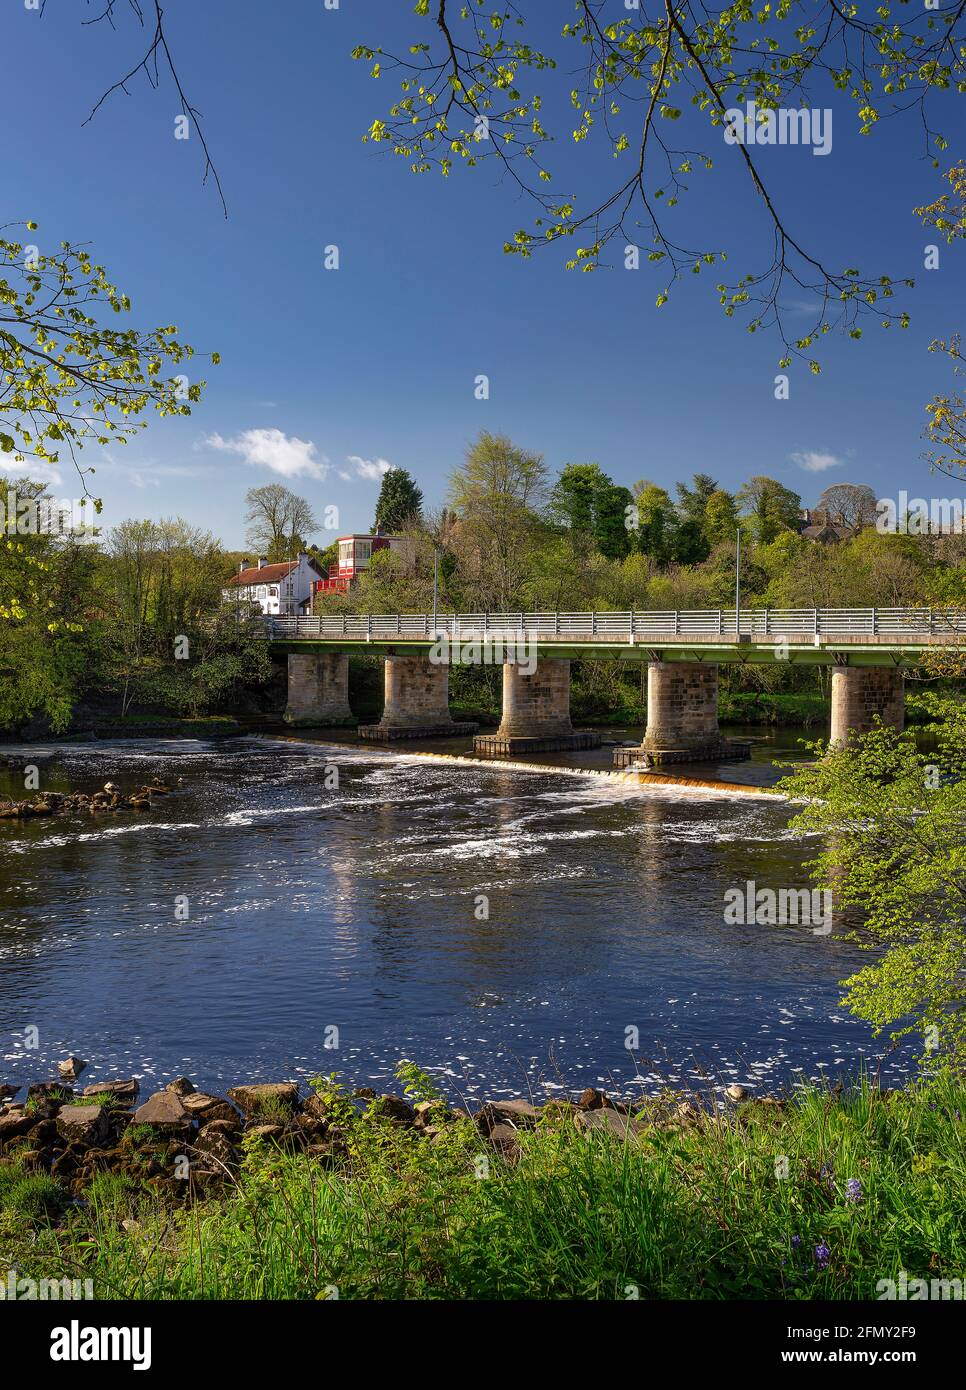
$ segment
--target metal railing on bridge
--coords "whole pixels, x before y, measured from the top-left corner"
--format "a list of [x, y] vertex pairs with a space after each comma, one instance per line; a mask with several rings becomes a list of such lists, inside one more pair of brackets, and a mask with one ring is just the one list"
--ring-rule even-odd
[[265, 618], [266, 635], [275, 639], [307, 639], [346, 638], [360, 640], [431, 637], [436, 634], [468, 640], [483, 637], [493, 639], [524, 636], [606, 642], [669, 639], [717, 639], [740, 636], [751, 639], [882, 636], [901, 637], [953, 637], [966, 634], [966, 609], [898, 608], [743, 609], [736, 620], [735, 610], [667, 610], [635, 612], [453, 614], [421, 615], [344, 615]]

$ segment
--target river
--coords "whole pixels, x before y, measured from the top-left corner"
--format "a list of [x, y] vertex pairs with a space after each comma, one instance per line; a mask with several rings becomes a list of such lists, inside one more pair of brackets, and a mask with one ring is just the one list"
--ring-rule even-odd
[[[83, 1080], [136, 1075], [147, 1088], [182, 1073], [206, 1088], [339, 1071], [353, 1085], [385, 1086], [399, 1058], [410, 1058], [440, 1077], [450, 1095], [544, 1094], [589, 1085], [652, 1093], [664, 1085], [741, 1082], [759, 1092], [876, 1066], [885, 1047], [841, 1007], [839, 981], [867, 959], [853, 942], [803, 926], [727, 925], [722, 910], [727, 888], [807, 886], [803, 864], [815, 846], [788, 828], [788, 806], [769, 795], [644, 787], [556, 767], [532, 771], [418, 757], [412, 749], [343, 746], [313, 738], [250, 737], [208, 743], [186, 740], [5, 746], [0, 792], [23, 797], [23, 765], [37, 764], [43, 789], [93, 791], [110, 778], [127, 791], [157, 773], [174, 787], [150, 812], [0, 822], [0, 1082], [44, 1080], [70, 1052], [91, 1063]], [[760, 744], [751, 764], [679, 771], [763, 784], [776, 779], [771, 756], [793, 739]], [[906, 1061], [891, 1055], [882, 1064], [883, 1083], [906, 1073]], [[607, 766], [610, 749], [573, 758], [587, 768]]]

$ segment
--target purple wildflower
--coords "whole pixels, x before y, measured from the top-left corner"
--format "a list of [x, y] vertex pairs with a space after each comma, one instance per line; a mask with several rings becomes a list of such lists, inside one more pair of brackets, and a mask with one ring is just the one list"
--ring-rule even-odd
[[802, 1239], [797, 1235], [793, 1235], [791, 1239], [791, 1245], [793, 1249], [798, 1249], [800, 1245]]
[[819, 1270], [824, 1270], [827, 1268], [831, 1253], [830, 1249], [824, 1241], [815, 1247], [814, 1253]]
[[856, 1178], [851, 1178], [847, 1181], [846, 1188], [846, 1200], [851, 1203], [860, 1203], [863, 1199], [863, 1193], [861, 1181]]

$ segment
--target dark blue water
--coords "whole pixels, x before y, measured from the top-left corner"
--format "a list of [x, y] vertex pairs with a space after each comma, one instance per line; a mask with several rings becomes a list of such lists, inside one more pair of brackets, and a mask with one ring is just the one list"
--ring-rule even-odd
[[[806, 886], [802, 863], [812, 848], [787, 826], [788, 808], [764, 797], [646, 788], [553, 770], [528, 772], [292, 740], [242, 739], [216, 745], [181, 741], [6, 749], [0, 789], [23, 795], [18, 759], [41, 766], [41, 786], [92, 791], [109, 778], [130, 790], [154, 773], [183, 782], [149, 814], [0, 822], [0, 1080], [40, 1080], [70, 1051], [90, 1061], [84, 1081], [131, 1073], [152, 1082], [184, 1073], [203, 1086], [340, 1071], [353, 1084], [383, 1083], [401, 1057], [444, 1075], [451, 1092], [472, 1095], [598, 1083], [649, 1090], [697, 1081], [702, 1070], [764, 1090], [807, 1077], [833, 1077], [874, 1062], [882, 1048], [840, 1006], [838, 982], [866, 959], [855, 945], [804, 926], [725, 925], [722, 895], [735, 885]], [[629, 1027], [639, 1030], [636, 1051], [624, 1047]], [[29, 1027], [40, 1034], [37, 1050], [24, 1047]], [[488, 900], [490, 920], [478, 920], [480, 894]], [[883, 1067], [883, 1078], [903, 1069], [894, 1057]], [[188, 920], [178, 920], [178, 899], [187, 899]]]

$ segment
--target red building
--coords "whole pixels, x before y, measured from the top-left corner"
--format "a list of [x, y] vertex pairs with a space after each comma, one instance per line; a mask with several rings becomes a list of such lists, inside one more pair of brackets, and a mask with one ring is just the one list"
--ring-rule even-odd
[[374, 553], [382, 549], [398, 548], [404, 544], [404, 538], [384, 535], [380, 530], [373, 534], [354, 534], [338, 539], [338, 561], [329, 567], [329, 575], [315, 583], [316, 593], [347, 592], [353, 580], [367, 568]]

